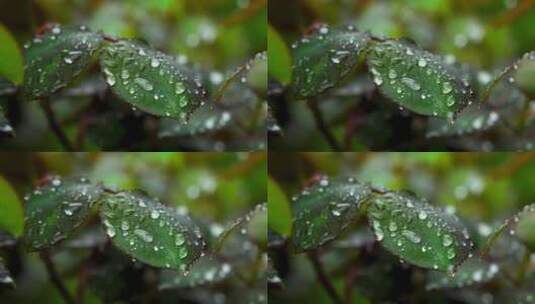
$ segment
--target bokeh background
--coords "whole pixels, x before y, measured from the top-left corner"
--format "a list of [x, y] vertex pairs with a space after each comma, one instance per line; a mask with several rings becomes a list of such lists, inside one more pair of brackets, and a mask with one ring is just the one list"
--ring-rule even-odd
[[[535, 167], [535, 154], [531, 153], [364, 153], [269, 153], [269, 170], [270, 186], [268, 193], [270, 240], [274, 244], [270, 256], [283, 283], [269, 289], [270, 303], [331, 303], [318, 279], [306, 254], [294, 254], [289, 246], [281, 246], [281, 234], [273, 232], [289, 231], [291, 224], [291, 199], [320, 174], [332, 176], [354, 176], [360, 181], [393, 190], [407, 190], [430, 201], [433, 205], [443, 207], [448, 212], [455, 212], [467, 226], [478, 251], [494, 228], [535, 200], [535, 182], [532, 177]], [[337, 239], [327, 244], [319, 251], [327, 274], [344, 300], [350, 295], [352, 300], [346, 303], [516, 303], [511, 296], [534, 283], [535, 267], [533, 254], [527, 269], [526, 280], [513, 287], [505, 275], [489, 284], [478, 285], [474, 288], [431, 291], [426, 290], [426, 277], [431, 271], [421, 269], [402, 263], [394, 256], [378, 245], [365, 219], [360, 218]], [[504, 246], [501, 258], [491, 258], [503, 269], [510, 266], [503, 266], [510, 261], [511, 268], [506, 270], [514, 277], [526, 248], [513, 240]], [[533, 288], [528, 292], [533, 296]]]
[[[535, 2], [531, 0], [476, 0], [472, 1], [454, 0], [393, 0], [389, 1], [375, 0], [349, 1], [301, 0], [297, 1], [269, 0], [269, 21], [270, 79], [274, 97], [270, 99], [270, 104], [283, 131], [283, 136], [270, 136], [270, 145], [278, 150], [331, 151], [316, 125], [313, 116], [305, 102], [296, 100], [289, 94], [279, 94], [291, 80], [291, 45], [307, 33], [312, 33], [322, 22], [332, 26], [352, 24], [362, 31], [368, 31], [375, 35], [393, 38], [407, 38], [428, 51], [443, 56], [447, 62], [467, 64], [474, 73], [471, 82], [478, 94], [495, 74], [527, 52], [535, 50]], [[405, 110], [401, 111], [396, 103], [375, 93], [375, 87], [367, 76], [366, 68], [360, 65], [355, 72], [344, 79], [341, 84], [317, 97], [324, 120], [346, 151], [364, 150], [381, 151], [415, 151], [474, 150], [515, 151], [526, 147], [509, 143], [499, 144], [497, 138], [505, 135], [501, 132], [471, 141], [462, 142], [457, 138], [450, 140], [425, 140], [427, 119]], [[512, 109], [522, 102], [513, 89], [506, 87], [501, 97], [495, 96], [497, 109], [506, 106]], [[535, 87], [535, 80], [531, 80], [531, 88]], [[487, 145], [494, 141], [498, 147]]]
[[[16, 283], [16, 289], [0, 286], [0, 303], [63, 303], [48, 277], [43, 264], [36, 253], [27, 253], [21, 242], [14, 246], [6, 246], [5, 230], [20, 235], [23, 223], [22, 213], [23, 197], [34, 188], [39, 179], [48, 174], [83, 176], [112, 188], [121, 189], [140, 189], [146, 191], [149, 196], [160, 199], [164, 204], [185, 210], [203, 226], [207, 239], [215, 231], [220, 232], [229, 223], [242, 216], [267, 199], [266, 184], [267, 157], [265, 153], [251, 153], [0, 153], [0, 230], [1, 248], [0, 252]], [[105, 247], [105, 234], [94, 213], [72, 238], [58, 245], [52, 250], [58, 271], [73, 295], [84, 284], [83, 303], [147, 303], [156, 299], [165, 303], [233, 303], [238, 298], [246, 299], [249, 292], [265, 296], [265, 282], [262, 286], [253, 285], [243, 290], [243, 284], [233, 276], [222, 282], [196, 288], [173, 289], [162, 292], [157, 292], [158, 276], [154, 268], [137, 263], [111, 247]], [[240, 259], [242, 275], [249, 276], [252, 269], [245, 255], [252, 247], [242, 248], [237, 245], [248, 243], [234, 243], [233, 248], [241, 254]], [[107, 248], [89, 269], [91, 274], [87, 278], [87, 260], [100, 251], [96, 248]]]

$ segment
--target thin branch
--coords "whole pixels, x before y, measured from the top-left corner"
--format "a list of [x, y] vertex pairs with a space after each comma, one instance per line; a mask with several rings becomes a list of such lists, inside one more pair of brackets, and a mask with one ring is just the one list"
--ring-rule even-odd
[[43, 262], [44, 263], [49, 276], [52, 282], [64, 300], [68, 304], [77, 304], [72, 296], [68, 291], [60, 276], [57, 271], [48, 251], [40, 251], [40, 257]]
[[320, 131], [323, 135], [333, 150], [338, 152], [342, 151], [341, 146], [338, 142], [333, 134], [331, 133], [324, 120], [316, 99], [309, 99], [307, 103], [308, 106], [312, 112], [317, 126]]
[[332, 283], [324, 271], [323, 266], [317, 254], [314, 250], [313, 252], [308, 253], [308, 257], [312, 264], [318, 278], [320, 282], [324, 288], [334, 304], [344, 304], [341, 298], [338, 294]]
[[73, 146], [59, 124], [51, 107], [49, 99], [43, 99], [39, 101], [39, 103], [44, 111], [49, 125], [51, 129], [54, 133], [66, 151], [70, 152], [74, 152]]

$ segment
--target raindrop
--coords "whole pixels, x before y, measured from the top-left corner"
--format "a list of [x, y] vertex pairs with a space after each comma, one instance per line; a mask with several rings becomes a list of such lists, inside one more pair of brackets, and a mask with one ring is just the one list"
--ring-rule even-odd
[[185, 87], [183, 83], [181, 82], [177, 82], [175, 86], [175, 93], [177, 94], [181, 94], [185, 92]]
[[453, 89], [450, 83], [448, 82], [444, 82], [443, 85], [442, 92], [443, 94], [447, 94], [451, 92]]
[[150, 215], [152, 219], [158, 219], [160, 215], [160, 213], [156, 210], [152, 210], [151, 213], [151, 215]]
[[448, 246], [452, 245], [453, 241], [453, 240], [450, 235], [446, 234], [443, 237], [443, 243], [442, 241], [443, 246], [448, 247]]
[[427, 217], [428, 216], [426, 212], [422, 210], [418, 213], [418, 218], [421, 220], [425, 220]]
[[182, 247], [179, 250], [178, 255], [180, 259], [183, 259], [187, 257], [188, 253], [186, 248]]
[[185, 239], [183, 235], [184, 234], [178, 233], [177, 233], [175, 237], [175, 244], [176, 246], [180, 246], [184, 244], [185, 243]]
[[397, 74], [395, 70], [391, 69], [390, 68], [388, 75], [389, 78], [391, 79], [395, 79], [397, 76]]
[[153, 89], [153, 85], [147, 80], [143, 78], [135, 78], [134, 81], [137, 84], [144, 90], [148, 91], [152, 91]]
[[404, 236], [412, 242], [415, 243], [419, 243], [421, 242], [421, 238], [414, 232], [409, 230], [404, 230], [402, 233]]
[[151, 234], [144, 230], [140, 229], [135, 229], [134, 231], [134, 235], [135, 234], [139, 237], [144, 241], [149, 243], [153, 241], [153, 237]]
[[400, 80], [411, 89], [417, 91], [421, 89], [421, 88], [420, 84], [413, 79], [412, 78], [404, 77]]
[[427, 61], [425, 59], [421, 58], [418, 61], [418, 66], [421, 67], [426, 67], [427, 65]]
[[159, 59], [153, 58], [151, 60], [151, 67], [156, 68], [160, 65], [160, 62], [157, 60]]

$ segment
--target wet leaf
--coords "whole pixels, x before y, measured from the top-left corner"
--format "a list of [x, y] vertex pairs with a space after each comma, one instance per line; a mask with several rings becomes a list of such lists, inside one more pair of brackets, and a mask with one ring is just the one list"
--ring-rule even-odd
[[353, 177], [342, 177], [334, 178], [322, 177], [316, 184], [303, 190], [293, 201], [293, 217], [292, 240], [296, 251], [301, 252], [314, 249], [339, 236], [342, 231], [351, 223], [355, 220], [360, 204], [364, 201], [370, 198], [371, 190], [369, 186], [358, 182]]
[[427, 280], [426, 289], [429, 290], [449, 288], [462, 288], [487, 282], [493, 279], [498, 274], [500, 267], [494, 263], [489, 263], [475, 257], [473, 257], [465, 261], [458, 269], [453, 277], [444, 273], [438, 272], [429, 272]]
[[10, 136], [14, 136], [14, 130], [12, 126], [10, 124], [6, 117], [5, 117], [3, 108], [0, 105], [0, 134], [2, 134]]
[[306, 36], [292, 46], [293, 52], [293, 58], [292, 81], [294, 92], [298, 98], [304, 98], [316, 95], [335, 85], [355, 68], [359, 60], [359, 55], [362, 50], [367, 47], [370, 37], [365, 33], [358, 32], [353, 26], [331, 28], [327, 26], [321, 26], [319, 30], [310, 36]]
[[108, 235], [112, 240], [113, 244], [134, 258], [153, 266], [177, 269], [184, 271], [203, 254], [205, 243], [199, 227], [184, 213], [177, 209], [170, 208], [163, 205], [156, 200], [139, 191], [125, 191], [112, 195], [107, 195], [103, 200], [100, 212], [102, 220]]
[[461, 112], [453, 123], [450, 122], [445, 119], [437, 118], [430, 118], [429, 124], [426, 137], [450, 136], [456, 135], [459, 136], [487, 130], [495, 126], [500, 120], [500, 115], [497, 111], [484, 107], [482, 108], [478, 105], [471, 105]]
[[381, 92], [399, 105], [419, 114], [446, 117], [453, 119], [455, 115], [472, 102], [473, 93], [469, 83], [454, 76], [457, 74], [451, 71], [452, 67], [448, 66], [440, 57], [420, 49], [413, 45], [399, 41], [389, 40], [384, 42], [376, 43], [371, 48], [367, 60], [376, 85], [380, 88]]
[[205, 104], [194, 111], [191, 115], [189, 121], [179, 121], [168, 119], [162, 120], [160, 128], [159, 137], [165, 137], [182, 136], [202, 134], [213, 132], [223, 129], [231, 123], [233, 115], [230, 111], [222, 109], [214, 104]]
[[0, 284], [3, 284], [8, 285], [12, 287], [15, 287], [15, 285], [14, 281], [9, 272], [5, 267], [3, 259], [0, 256]]
[[169, 117], [183, 121], [187, 121], [191, 113], [205, 102], [205, 91], [199, 79], [190, 77], [175, 60], [173, 57], [136, 42], [122, 40], [106, 46], [101, 58], [102, 69], [108, 83], [112, 88], [113, 92], [135, 107], [152, 114]]
[[485, 247], [482, 251], [483, 255], [488, 253], [491, 248], [502, 233], [507, 232], [511, 236], [515, 236], [523, 242], [526, 246], [532, 250], [535, 250], [535, 203], [530, 205], [526, 205], [519, 213], [508, 219], [497, 229], [490, 235]]
[[516, 82], [519, 88], [526, 94], [531, 98], [535, 98], [535, 51], [533, 51], [523, 55], [523, 57], [513, 66], [516, 67], [516, 72], [513, 78], [508, 79], [509, 82]]
[[268, 64], [269, 75], [274, 78], [278, 80], [281, 84], [287, 84], [291, 81], [291, 77], [292, 69], [291, 71], [292, 59], [289, 50], [284, 41], [277, 31], [270, 25], [268, 25], [268, 55], [269, 59]]
[[87, 31], [85, 27], [78, 28], [54, 26], [44, 35], [35, 37], [30, 43], [26, 45], [25, 60], [26, 64], [25, 69], [24, 88], [25, 94], [28, 99], [35, 99], [48, 96], [59, 89], [66, 86], [73, 81], [75, 77], [85, 69], [92, 63], [93, 55], [100, 47], [103, 40], [101, 36], [95, 33]]
[[0, 23], [0, 58], [3, 58], [0, 62], [0, 77], [4, 77], [16, 84], [20, 84], [22, 81], [24, 72], [22, 55], [17, 43], [8, 30]]
[[289, 202], [284, 192], [280, 188], [278, 184], [271, 178], [268, 178], [268, 208], [269, 228], [283, 236], [287, 237], [291, 234], [292, 216]]
[[243, 216], [239, 217], [229, 224], [220, 234], [214, 245], [214, 252], [218, 252], [222, 249], [225, 242], [230, 235], [235, 232], [238, 232], [242, 235], [247, 235], [258, 243], [267, 244], [267, 207], [266, 203], [257, 205], [254, 209]]
[[409, 263], [422, 267], [451, 272], [455, 271], [456, 267], [466, 260], [473, 245], [467, 231], [455, 215], [449, 214], [438, 208], [430, 205], [424, 200], [404, 192], [387, 192], [375, 196], [368, 209], [368, 217], [377, 239], [386, 249]]
[[45, 249], [70, 236], [76, 228], [82, 224], [84, 220], [88, 215], [92, 206], [100, 197], [102, 193], [102, 186], [90, 183], [86, 178], [69, 178], [65, 179], [55, 176], [48, 180], [46, 184], [34, 190], [31, 194], [26, 197], [25, 224], [25, 240], [30, 249], [36, 250]]
[[9, 183], [4, 177], [0, 176], [0, 229], [10, 233], [16, 237], [20, 236], [23, 232], [24, 224], [24, 213], [20, 199], [15, 191]]
[[162, 290], [177, 288], [189, 288], [210, 285], [218, 283], [226, 279], [232, 273], [232, 267], [229, 263], [218, 260], [217, 258], [206, 255], [193, 264], [191, 268], [187, 274], [180, 273], [169, 271], [162, 274], [158, 288]]
[[231, 85], [236, 83], [241, 84], [246, 84], [251, 88], [258, 92], [263, 96], [266, 94], [267, 88], [267, 79], [265, 78], [267, 73], [267, 56], [266, 52], [261, 52], [256, 54], [253, 58], [247, 61], [244, 65], [240, 66], [226, 77], [226, 78], [216, 91], [214, 98], [217, 101], [221, 100], [228, 89], [231, 88]]

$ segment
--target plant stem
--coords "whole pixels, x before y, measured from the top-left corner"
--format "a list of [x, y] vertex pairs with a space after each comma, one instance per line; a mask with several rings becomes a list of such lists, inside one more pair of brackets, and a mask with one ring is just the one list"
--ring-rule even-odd
[[39, 103], [44, 111], [49, 125], [51, 129], [67, 152], [74, 152], [73, 146], [59, 124], [56, 118], [48, 99], [43, 99], [39, 101]]
[[338, 294], [332, 283], [325, 273], [325, 271], [316, 251], [312, 252], [308, 253], [308, 257], [310, 260], [316, 273], [317, 277], [331, 299], [333, 303], [338, 304], [344, 304], [341, 298]]
[[40, 257], [43, 262], [44, 263], [49, 276], [52, 282], [57, 289], [64, 300], [68, 304], [76, 304], [71, 294], [69, 293], [57, 271], [48, 251], [40, 251]]
[[333, 150], [339, 152], [342, 150], [340, 145], [337, 141], [334, 135], [331, 133], [324, 120], [316, 99], [309, 99], [307, 103], [308, 106], [312, 112], [317, 126], [320, 131], [323, 135]]

